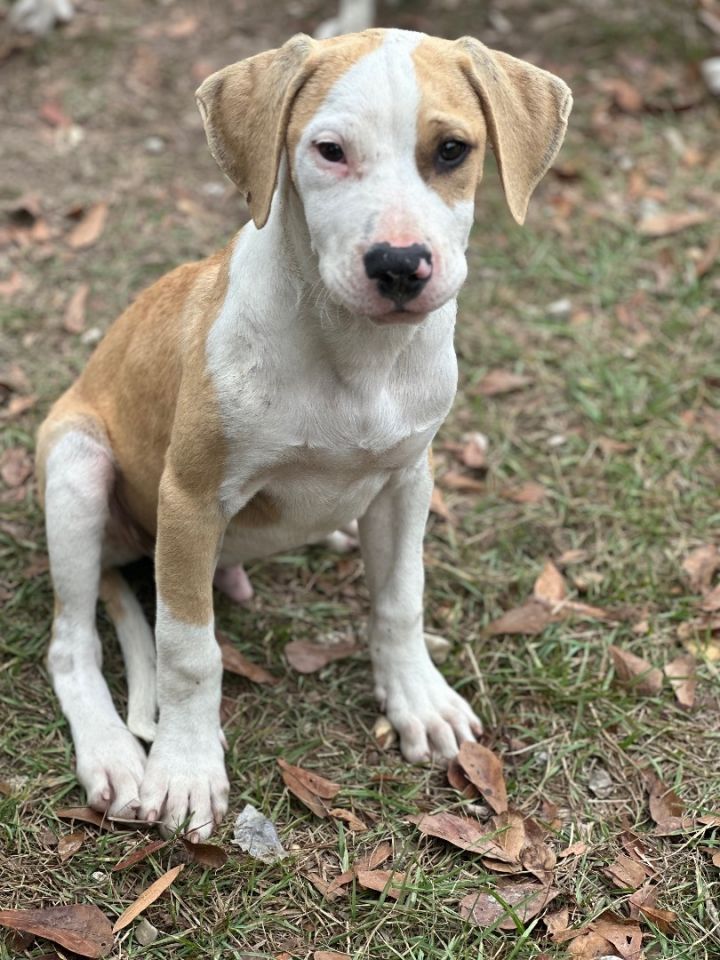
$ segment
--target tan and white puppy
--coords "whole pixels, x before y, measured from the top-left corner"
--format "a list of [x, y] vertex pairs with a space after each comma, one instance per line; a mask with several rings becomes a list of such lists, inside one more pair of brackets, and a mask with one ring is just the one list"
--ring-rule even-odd
[[[465, 253], [487, 138], [493, 145], [510, 210], [522, 222], [530, 195], [560, 148], [571, 104], [570, 91], [559, 78], [466, 37], [453, 43], [410, 32], [373, 30], [320, 43], [300, 34], [277, 49], [223, 69], [200, 86], [198, 97], [212, 154], [247, 198], [253, 221], [210, 259], [180, 267], [147, 289], [112, 326], [78, 380], [55, 405], [39, 432], [38, 459], [56, 604], [48, 667], [75, 743], [78, 776], [92, 805], [111, 814], [162, 820], [167, 830], [185, 822], [197, 838], [207, 836], [226, 811], [228, 792], [220, 724], [221, 661], [214, 635], [212, 583], [216, 572], [317, 539], [357, 518], [371, 601], [369, 641], [377, 698], [398, 733], [406, 759], [449, 758], [481, 729], [477, 716], [434, 667], [423, 644], [423, 537], [432, 487], [428, 447], [453, 402], [457, 375], [453, 341], [457, 293], [466, 275]], [[128, 671], [128, 724], [119, 718], [102, 675], [95, 609], [100, 592], [116, 625]], [[114, 568], [154, 548], [157, 588], [156, 643], [136, 601]], [[148, 758], [137, 737], [154, 742]]]

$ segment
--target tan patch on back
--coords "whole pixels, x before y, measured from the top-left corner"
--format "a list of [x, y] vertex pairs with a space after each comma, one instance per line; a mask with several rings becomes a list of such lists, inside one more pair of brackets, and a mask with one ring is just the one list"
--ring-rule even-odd
[[383, 30], [372, 29], [360, 33], [328, 39], [320, 42], [316, 51], [311, 55], [308, 65], [312, 73], [299, 92], [293, 105], [286, 138], [286, 143], [292, 171], [297, 146], [305, 129], [326, 99], [333, 86], [357, 61], [382, 45], [385, 34]]
[[[481, 177], [486, 138], [486, 130], [483, 116], [475, 93], [460, 70], [458, 49], [451, 41], [428, 37], [420, 42], [412, 54], [421, 95], [418, 116], [418, 137], [416, 154], [418, 169], [424, 179], [450, 207], [461, 201], [473, 199], [476, 187]], [[444, 171], [437, 168], [435, 159], [438, 147], [444, 140], [459, 139], [473, 146], [473, 152], [456, 168]]]

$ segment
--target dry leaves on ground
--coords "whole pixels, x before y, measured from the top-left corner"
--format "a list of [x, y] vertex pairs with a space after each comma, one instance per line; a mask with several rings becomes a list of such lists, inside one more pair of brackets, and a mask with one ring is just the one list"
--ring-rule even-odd
[[502, 395], [524, 389], [532, 383], [532, 378], [526, 375], [498, 368], [489, 371], [469, 392], [473, 395], [489, 397]]
[[481, 927], [494, 926], [498, 929], [508, 931], [517, 930], [518, 920], [522, 924], [533, 918], [558, 895], [559, 890], [530, 881], [520, 883], [508, 881], [499, 884], [491, 890], [469, 893], [461, 900], [459, 906], [460, 913], [463, 918]]
[[445, 502], [442, 492], [436, 484], [433, 488], [429, 510], [449, 523], [455, 522], [449, 508]]
[[691, 589], [699, 593], [705, 593], [710, 590], [714, 574], [720, 567], [720, 552], [715, 544], [704, 544], [691, 552], [682, 563], [682, 569], [686, 575]]
[[129, 854], [125, 856], [112, 867], [112, 872], [120, 871], [132, 867], [154, 853], [164, 848], [168, 845], [169, 841], [165, 840], [155, 840], [138, 847]]
[[653, 214], [642, 219], [638, 225], [638, 232], [643, 236], [651, 238], [664, 237], [675, 234], [691, 227], [706, 223], [710, 220], [711, 215], [708, 211], [694, 210], [696, 211], [668, 212]]
[[359, 648], [354, 639], [341, 639], [334, 643], [320, 644], [304, 640], [294, 640], [285, 645], [284, 652], [287, 661], [298, 673], [307, 674], [316, 672], [335, 661], [346, 658], [357, 652]]
[[548, 489], [542, 484], [535, 481], [528, 481], [518, 484], [516, 484], [505, 487], [500, 491], [500, 496], [512, 502], [520, 504], [537, 504], [543, 502], [548, 497]]
[[18, 488], [29, 478], [33, 470], [33, 459], [24, 447], [10, 447], [5, 449], [0, 457], [0, 476], [7, 487]]
[[186, 864], [179, 864], [166, 872], [145, 890], [140, 895], [118, 918], [112, 928], [112, 933], [115, 934], [126, 927], [149, 906], [153, 903], [165, 892], [183, 870]]
[[107, 956], [112, 948], [113, 931], [109, 921], [97, 906], [87, 904], [73, 904], [42, 909], [24, 910], [8, 910], [0, 911], [0, 925], [49, 940], [83, 957], [98, 958]]
[[71, 858], [74, 854], [80, 850], [85, 840], [85, 831], [78, 830], [60, 837], [57, 846], [57, 852], [61, 862], [65, 862]]
[[96, 243], [105, 228], [109, 207], [107, 202], [99, 202], [90, 207], [79, 222], [67, 235], [65, 239], [68, 245], [75, 250], [85, 249]]
[[357, 870], [356, 875], [357, 880], [361, 887], [383, 893], [394, 899], [398, 899], [402, 892], [402, 888], [405, 883], [406, 877], [405, 872], [386, 870]]
[[222, 662], [224, 670], [243, 677], [258, 684], [275, 685], [280, 680], [263, 667], [247, 659], [231, 642], [227, 636], [220, 631], [216, 629], [216, 638], [221, 648]]
[[663, 672], [630, 652], [622, 650], [613, 645], [609, 649], [616, 675], [619, 682], [640, 694], [650, 696], [656, 696], [660, 691], [663, 684]]
[[675, 833], [682, 830], [691, 828], [694, 824], [692, 818], [685, 816], [685, 807], [683, 802], [673, 790], [665, 785], [653, 771], [646, 769], [643, 773], [643, 779], [648, 795], [649, 808], [651, 817], [656, 825], [654, 833], [661, 836]]
[[371, 853], [357, 859], [352, 865], [350, 869], [340, 874], [328, 883], [317, 877], [312, 880], [327, 899], [331, 900], [345, 893], [345, 889], [357, 876], [361, 872], [372, 872], [392, 855], [393, 850], [391, 842], [382, 842], [375, 847]]
[[329, 808], [324, 801], [333, 799], [340, 790], [341, 786], [301, 767], [290, 764], [282, 758], [278, 758], [277, 763], [280, 769], [282, 778], [289, 791], [314, 813], [318, 816], [323, 818], [329, 816]]
[[83, 282], [76, 289], [69, 299], [65, 312], [63, 320], [63, 328], [68, 332], [74, 334], [82, 333], [85, 328], [87, 298], [90, 290], [89, 284]]
[[467, 778], [477, 789], [495, 813], [499, 814], [507, 811], [508, 807], [507, 791], [503, 775], [502, 760], [495, 754], [487, 748], [476, 742], [466, 742], [461, 745], [457, 758], [457, 763]]
[[183, 836], [182, 843], [185, 851], [190, 861], [206, 868], [213, 869], [218, 869], [226, 863], [228, 859], [228, 855], [223, 848], [216, 844], [205, 842], [192, 842]]
[[664, 666], [664, 672], [669, 680], [678, 703], [683, 707], [689, 709], [694, 706], [697, 684], [696, 670], [697, 662], [691, 654], [682, 654]]

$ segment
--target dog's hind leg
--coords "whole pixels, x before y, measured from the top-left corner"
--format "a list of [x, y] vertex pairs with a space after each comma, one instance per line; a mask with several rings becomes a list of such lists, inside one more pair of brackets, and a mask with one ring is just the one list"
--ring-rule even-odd
[[58, 436], [56, 423], [40, 432], [37, 458], [45, 463], [44, 493], [48, 547], [55, 598], [55, 614], [47, 663], [59, 701], [71, 728], [76, 754], [77, 777], [86, 790], [90, 806], [117, 816], [135, 817], [146, 758], [143, 748], [119, 717], [101, 672], [102, 652], [96, 625], [96, 606], [101, 570], [102, 544], [109, 512], [109, 498], [115, 478], [112, 454], [99, 425], [71, 424]]
[[127, 728], [136, 736], [147, 742], [153, 742], [156, 731], [156, 656], [154, 636], [137, 599], [118, 570], [105, 570], [102, 575], [100, 583], [100, 596], [105, 604], [106, 610], [115, 628], [125, 664], [128, 690]]

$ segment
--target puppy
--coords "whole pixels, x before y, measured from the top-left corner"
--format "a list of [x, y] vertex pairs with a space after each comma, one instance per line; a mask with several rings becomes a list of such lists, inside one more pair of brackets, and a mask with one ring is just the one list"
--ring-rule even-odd
[[[452, 42], [405, 31], [373, 30], [319, 42], [300, 34], [279, 48], [227, 67], [204, 81], [197, 94], [211, 152], [247, 199], [253, 220], [222, 250], [202, 262], [183, 265], [154, 284], [113, 324], [76, 383], [58, 400], [39, 431], [39, 484], [44, 500], [55, 607], [49, 662], [53, 683], [74, 738], [78, 775], [91, 805], [110, 814], [160, 820], [167, 831], [184, 824], [195, 838], [206, 837], [227, 810], [228, 789], [219, 716], [222, 666], [214, 631], [212, 584], [215, 572], [319, 539], [357, 518], [370, 598], [369, 645], [378, 701], [399, 734], [402, 753], [410, 761], [450, 757], [481, 732], [480, 720], [431, 663], [423, 641], [423, 537], [431, 494], [430, 443], [453, 402], [457, 372], [453, 341], [457, 294], [466, 276], [465, 254], [487, 139], [493, 146], [510, 212], [522, 223], [531, 193], [560, 148], [571, 105], [570, 91], [558, 77], [467, 38]], [[99, 591], [116, 626], [128, 671], [128, 724], [119, 718], [102, 675], [95, 609]], [[115, 568], [145, 553], [154, 553], [157, 589], [155, 642], [138, 604]], [[154, 741], [148, 757], [138, 739]]]

